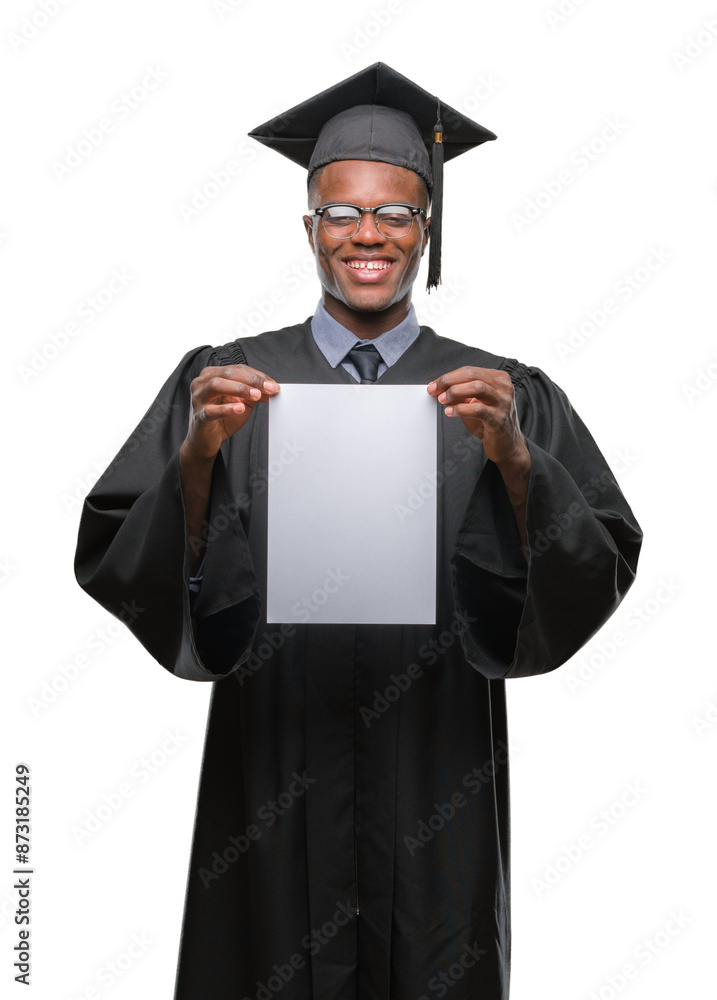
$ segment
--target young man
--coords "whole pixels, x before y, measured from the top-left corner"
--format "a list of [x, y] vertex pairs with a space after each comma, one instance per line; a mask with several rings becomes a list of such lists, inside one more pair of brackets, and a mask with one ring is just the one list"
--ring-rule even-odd
[[[610, 616], [634, 580], [641, 532], [597, 446], [561, 390], [537, 369], [445, 338], [417, 324], [410, 293], [437, 217], [429, 218], [441, 157], [429, 161], [427, 146], [436, 145], [435, 100], [387, 67], [377, 64], [288, 113], [279, 130], [266, 126], [254, 133], [309, 168], [309, 213], [303, 218], [322, 287], [321, 304], [305, 323], [215, 348], [203, 346], [185, 355], [135, 432], [87, 499], [80, 529], [75, 572], [83, 588], [116, 615], [129, 600], [144, 609], [128, 626], [158, 661], [180, 678], [215, 681], [206, 740], [177, 982], [177, 1000], [290, 997], [294, 1000], [413, 1000], [444, 995], [460, 981], [455, 999], [507, 1000], [510, 962], [510, 898], [508, 754], [504, 680], [551, 671], [572, 656]], [[436, 402], [438, 425], [437, 617], [435, 625], [266, 624], [267, 452], [268, 406], [284, 382], [356, 384], [423, 384]], [[470, 132], [464, 149], [494, 136], [444, 106], [443, 119]], [[302, 510], [297, 498], [295, 531], [302, 532]], [[429, 278], [438, 280], [439, 258], [433, 257]]]

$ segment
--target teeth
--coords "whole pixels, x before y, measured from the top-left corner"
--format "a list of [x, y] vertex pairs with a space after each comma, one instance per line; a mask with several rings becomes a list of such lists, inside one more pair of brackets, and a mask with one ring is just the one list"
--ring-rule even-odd
[[386, 261], [364, 261], [353, 260], [345, 262], [351, 267], [355, 269], [383, 270], [390, 266], [390, 262]]

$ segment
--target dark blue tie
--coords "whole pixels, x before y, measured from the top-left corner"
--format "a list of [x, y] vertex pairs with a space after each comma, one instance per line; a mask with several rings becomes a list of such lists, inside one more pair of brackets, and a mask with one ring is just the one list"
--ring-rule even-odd
[[379, 366], [382, 360], [381, 356], [376, 347], [372, 344], [354, 346], [347, 354], [344, 360], [349, 359], [355, 366], [361, 377], [361, 384], [371, 384], [375, 383]]

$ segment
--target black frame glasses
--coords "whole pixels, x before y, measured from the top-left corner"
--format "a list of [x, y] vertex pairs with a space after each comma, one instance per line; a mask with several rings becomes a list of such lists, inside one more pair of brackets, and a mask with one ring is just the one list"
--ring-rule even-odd
[[[333, 238], [339, 240], [350, 239], [356, 236], [360, 230], [364, 213], [369, 212], [373, 214], [375, 228], [382, 237], [394, 239], [403, 239], [411, 232], [416, 215], [421, 215], [426, 219], [427, 211], [406, 203], [391, 202], [372, 207], [364, 207], [347, 203], [329, 203], [314, 210], [309, 210], [308, 215], [312, 217], [320, 217], [325, 232]], [[355, 231], [344, 236], [338, 236], [327, 228], [323, 215], [328, 208], [344, 207], [354, 209], [359, 213], [356, 219], [356, 226]], [[411, 212], [411, 223], [406, 232], [399, 235], [383, 232], [380, 225], [380, 220], [376, 214], [381, 210], [393, 207], [407, 209]]]

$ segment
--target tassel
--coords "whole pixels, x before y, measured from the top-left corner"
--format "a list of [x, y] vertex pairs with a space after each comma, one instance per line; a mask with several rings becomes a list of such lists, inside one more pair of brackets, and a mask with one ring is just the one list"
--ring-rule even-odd
[[443, 211], [443, 164], [444, 160], [443, 131], [440, 113], [440, 101], [438, 101], [437, 114], [437, 120], [434, 129], [434, 139], [431, 156], [433, 185], [432, 190], [431, 217], [429, 244], [428, 276], [426, 288], [430, 292], [431, 288], [436, 288], [441, 282], [442, 217]]

